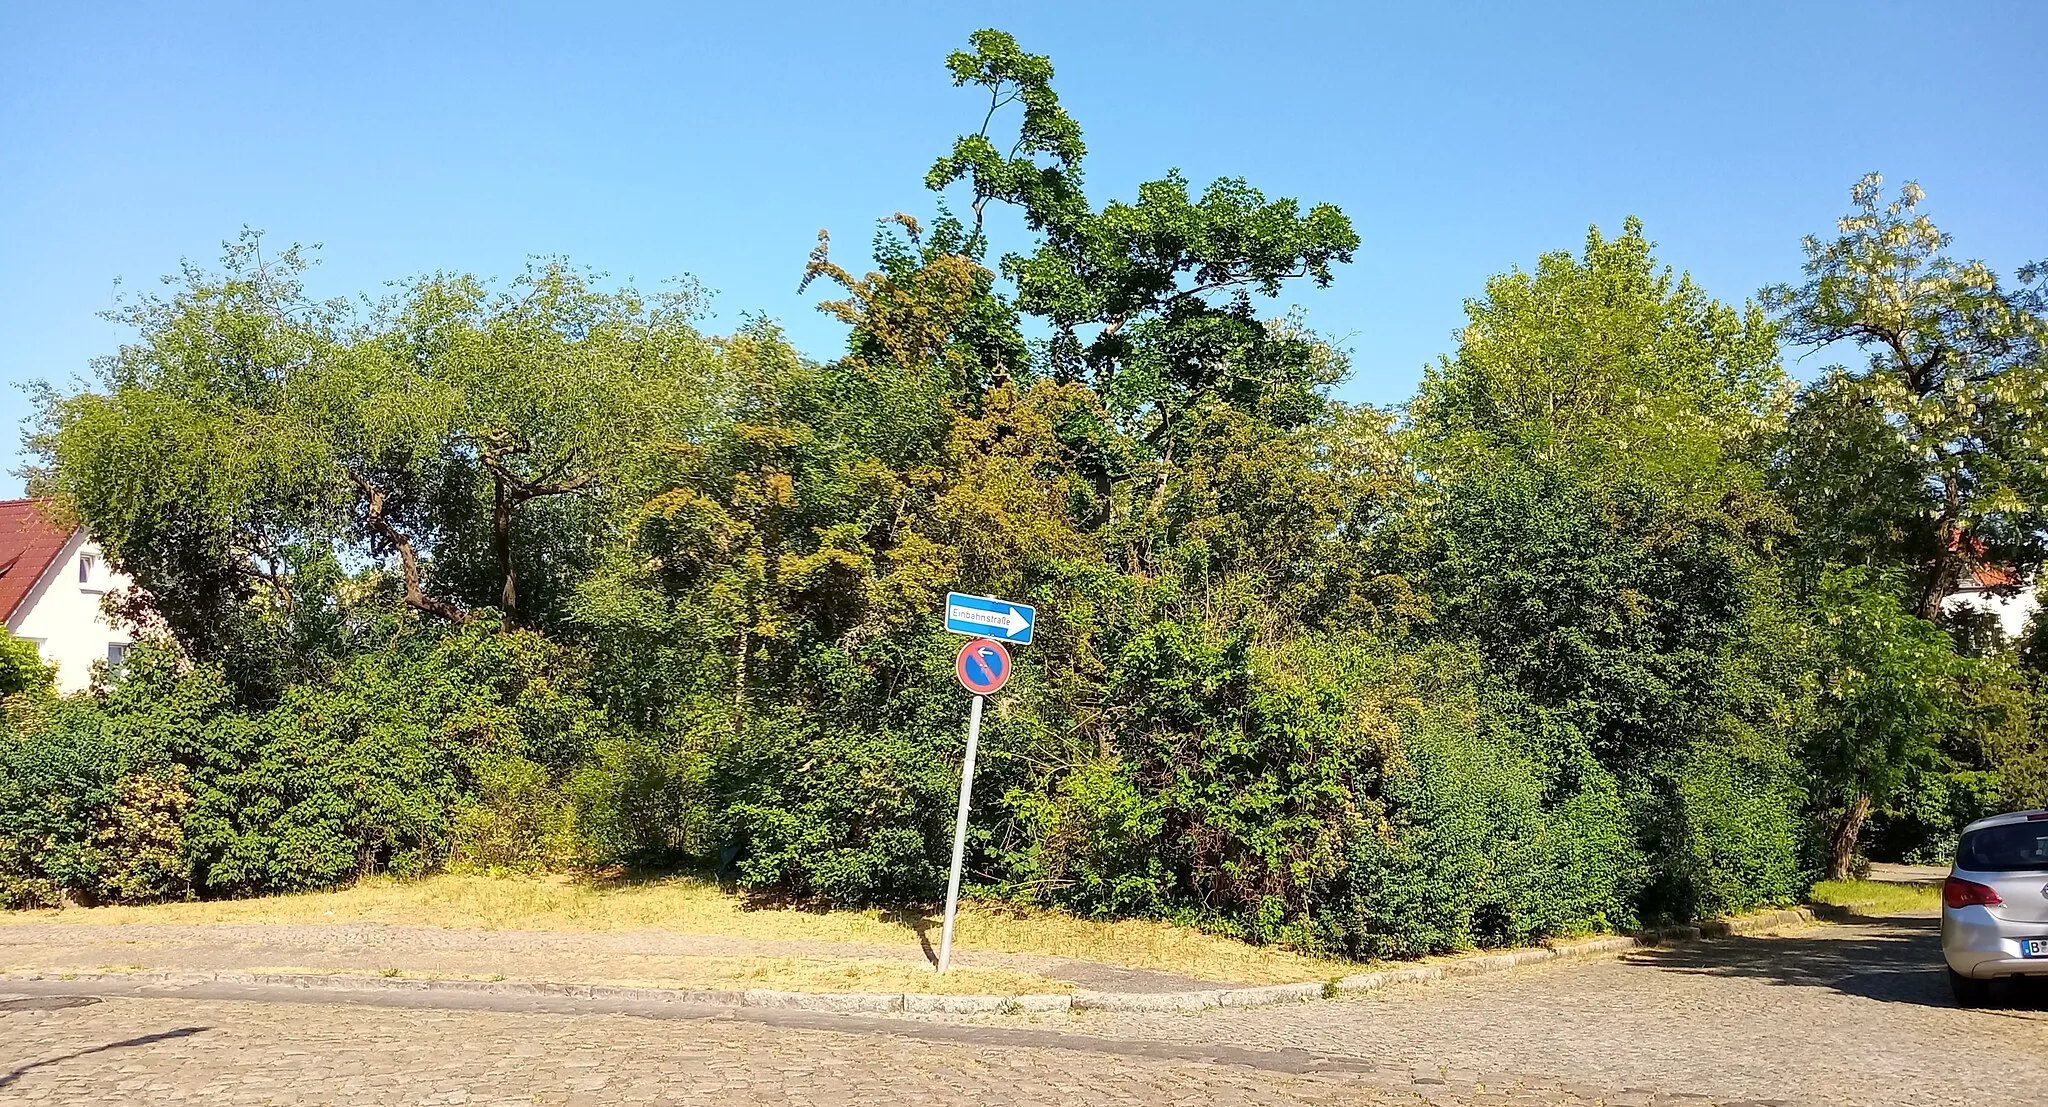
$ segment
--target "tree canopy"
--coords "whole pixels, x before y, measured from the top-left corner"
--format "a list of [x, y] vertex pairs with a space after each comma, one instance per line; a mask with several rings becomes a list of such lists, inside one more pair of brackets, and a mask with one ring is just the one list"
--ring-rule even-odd
[[[2023, 580], [2041, 564], [2041, 296], [2031, 269], [2010, 289], [1979, 266], [1951, 262], [1914, 189], [1888, 207], [1866, 180], [1839, 242], [1810, 244], [1807, 283], [1727, 302], [1663, 260], [1638, 219], [1490, 278], [1466, 305], [1467, 325], [1406, 406], [1382, 409], [1337, 399], [1351, 357], [1278, 298], [1373, 260], [1339, 208], [1164, 170], [1120, 200], [1089, 197], [1082, 126], [1060, 102], [1051, 62], [990, 29], [945, 61], [969, 127], [924, 177], [926, 213], [881, 219], [868, 267], [844, 265], [823, 233], [800, 278], [848, 332], [843, 351], [807, 357], [768, 319], [709, 334], [696, 285], [652, 296], [551, 258], [505, 280], [436, 272], [376, 300], [317, 302], [303, 288], [309, 255], [247, 235], [122, 314], [134, 335], [81, 390], [42, 392], [32, 484], [136, 582], [117, 604], [145, 641], [89, 693], [60, 699], [27, 667], [0, 708], [0, 901], [236, 894], [438, 867], [696, 867], [757, 893], [843, 904], [924, 901], [943, 888], [965, 708], [940, 607], [953, 589], [1036, 603], [1037, 635], [988, 709], [967, 860], [976, 893], [1093, 914], [1144, 914], [1345, 956], [1413, 955], [1792, 902], [1822, 870], [1846, 870], [1869, 823], [1887, 850], [1933, 852], [1974, 812], [2040, 795], [2047, 730], [2037, 632], [2010, 649], [1944, 607], [1962, 572], [1997, 564]], [[1870, 366], [1794, 387], [1778, 345], [1848, 340], [1872, 351]]]

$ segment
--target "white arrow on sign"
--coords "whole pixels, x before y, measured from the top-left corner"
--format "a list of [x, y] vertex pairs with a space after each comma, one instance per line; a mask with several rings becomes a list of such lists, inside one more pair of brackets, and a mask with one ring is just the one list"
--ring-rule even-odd
[[1028, 621], [1014, 605], [1003, 612], [988, 611], [956, 604], [949, 607], [948, 616], [950, 620], [967, 622], [999, 629], [1005, 637], [1015, 636], [1029, 625]]

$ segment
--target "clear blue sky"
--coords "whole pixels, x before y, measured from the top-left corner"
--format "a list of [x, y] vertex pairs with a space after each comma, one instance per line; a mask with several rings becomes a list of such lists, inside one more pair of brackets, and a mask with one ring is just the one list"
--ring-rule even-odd
[[[1356, 222], [1365, 246], [1331, 289], [1289, 291], [1313, 324], [1355, 351], [1349, 399], [1399, 402], [1451, 337], [1485, 277], [1638, 213], [1669, 261], [1727, 300], [1796, 274], [1801, 234], [1829, 230], [1861, 172], [1920, 180], [1959, 250], [2006, 270], [2048, 253], [2048, 123], [2040, 93], [2048, 3], [1722, 3], [1681, 4], [755, 4], [7, 4], [0, 7], [0, 382], [72, 378], [124, 336], [98, 316], [122, 289], [151, 289], [185, 257], [210, 262], [243, 225], [323, 248], [312, 286], [319, 295], [378, 293], [386, 281], [439, 269], [506, 277], [534, 254], [558, 254], [644, 285], [689, 273], [716, 291], [714, 329], [757, 311], [778, 319], [813, 356], [834, 354], [842, 331], [795, 288], [818, 229], [832, 229], [842, 263], [862, 262], [875, 218], [931, 209], [920, 176], [956, 134], [979, 122], [973, 95], [950, 87], [940, 62], [975, 27], [1000, 26], [1055, 61], [1058, 87], [1090, 143], [1089, 191], [1099, 202], [1178, 166], [1194, 181], [1239, 174], [1271, 194], [1338, 203]], [[0, 397], [0, 423], [12, 427], [26, 406], [13, 388]], [[4, 433], [0, 460], [19, 459]]]

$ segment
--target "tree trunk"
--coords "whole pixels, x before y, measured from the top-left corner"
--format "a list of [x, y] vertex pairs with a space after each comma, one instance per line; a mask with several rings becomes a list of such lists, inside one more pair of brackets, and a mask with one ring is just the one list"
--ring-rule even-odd
[[1945, 557], [1938, 561], [1921, 601], [1918, 612], [1919, 617], [1931, 622], [1939, 621], [1946, 598], [1951, 594], [1956, 577], [1951, 561]]
[[1919, 616], [1929, 621], [1937, 621], [1942, 613], [1944, 602], [1957, 586], [1964, 557], [1961, 547], [1964, 538], [1957, 520], [1961, 510], [1960, 491], [1953, 475], [1943, 474], [1943, 508], [1935, 523], [1935, 555], [1920, 605]]
[[503, 582], [501, 592], [502, 630], [510, 632], [519, 622], [517, 583], [512, 550], [512, 524], [517, 508], [532, 499], [580, 492], [591, 484], [595, 474], [586, 472], [572, 478], [567, 476], [579, 458], [581, 448], [571, 449], [549, 469], [538, 477], [522, 478], [509, 467], [508, 457], [529, 454], [529, 446], [506, 432], [493, 432], [480, 443], [480, 460], [493, 479], [493, 546]]
[[502, 629], [509, 632], [517, 625], [517, 590], [511, 538], [513, 511], [512, 495], [502, 475], [494, 474], [493, 543], [503, 582], [501, 592]]
[[1848, 880], [1861, 829], [1870, 812], [1871, 800], [1867, 792], [1859, 786], [1852, 801], [1839, 818], [1830, 842], [1828, 877], [1832, 880]]
[[736, 732], [743, 726], [747, 704], [748, 661], [751, 643], [750, 636], [751, 621], [739, 629], [734, 656], [735, 665], [733, 699], [734, 713], [734, 728]]
[[411, 607], [458, 624], [468, 621], [470, 615], [453, 604], [425, 595], [415, 546], [407, 535], [390, 522], [385, 514], [389, 493], [361, 474], [349, 472], [350, 477], [365, 497], [365, 519], [370, 529], [385, 540], [399, 556], [405, 601]]

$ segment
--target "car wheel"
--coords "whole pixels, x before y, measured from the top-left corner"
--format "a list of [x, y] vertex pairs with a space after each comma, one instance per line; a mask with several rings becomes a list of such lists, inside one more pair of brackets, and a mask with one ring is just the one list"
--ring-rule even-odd
[[1949, 979], [1953, 996], [1958, 1006], [1967, 1008], [1983, 1006], [1990, 1001], [1992, 982], [1988, 980], [1973, 979], [1949, 969]]

